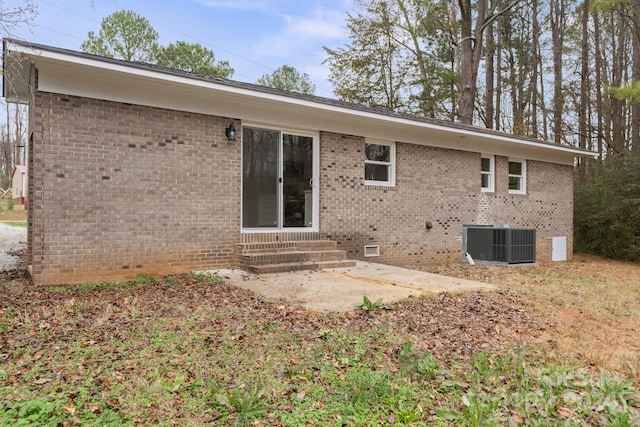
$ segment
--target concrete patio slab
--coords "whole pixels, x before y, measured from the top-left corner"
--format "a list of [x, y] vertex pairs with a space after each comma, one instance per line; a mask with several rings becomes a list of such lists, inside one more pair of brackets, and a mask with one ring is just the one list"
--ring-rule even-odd
[[417, 296], [425, 293], [456, 292], [471, 290], [492, 290], [497, 288], [490, 284], [438, 275], [409, 269], [374, 263], [358, 261], [355, 267], [338, 268], [313, 271], [300, 271], [257, 275], [234, 269], [211, 270], [207, 272], [216, 274], [230, 284], [256, 292], [268, 298], [281, 298], [310, 309], [322, 311], [349, 311], [362, 303], [364, 294], [373, 302], [380, 298], [386, 303], [392, 303], [412, 295]]

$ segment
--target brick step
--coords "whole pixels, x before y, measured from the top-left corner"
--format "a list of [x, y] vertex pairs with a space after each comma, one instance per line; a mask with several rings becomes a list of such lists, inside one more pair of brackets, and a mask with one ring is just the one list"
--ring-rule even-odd
[[296, 242], [270, 242], [268, 243], [245, 243], [237, 244], [237, 247], [240, 252], [244, 254], [254, 253], [269, 252], [288, 251], [295, 250], [296, 246], [295, 245]]
[[328, 251], [337, 250], [337, 242], [330, 240], [312, 240], [308, 241], [300, 241], [296, 242], [296, 246], [298, 250], [305, 251]]
[[276, 264], [302, 262], [329, 261], [340, 261], [346, 259], [346, 252], [339, 250], [326, 250], [324, 251], [300, 251], [278, 252], [270, 252], [243, 254], [244, 261], [247, 265], [252, 266], [278, 263]]
[[347, 260], [347, 253], [343, 250], [338, 250], [337, 242], [329, 240], [281, 240], [277, 241], [240, 243], [236, 245], [236, 264], [242, 268], [257, 274], [273, 272], [280, 272], [338, 267], [347, 267], [355, 265], [354, 261]]
[[262, 265], [256, 265], [249, 267], [251, 273], [260, 274], [297, 271], [306, 270], [312, 270], [328, 268], [333, 268], [352, 267], [356, 265], [356, 262], [351, 260], [339, 260], [335, 261], [318, 261], [298, 262], [274, 264]]
[[309, 241], [285, 241], [277, 242], [255, 243], [250, 243], [238, 244], [238, 248], [242, 254], [264, 253], [271, 252], [289, 252], [297, 250], [300, 251], [313, 251], [334, 250], [338, 247], [336, 241], [322, 240], [311, 240]]

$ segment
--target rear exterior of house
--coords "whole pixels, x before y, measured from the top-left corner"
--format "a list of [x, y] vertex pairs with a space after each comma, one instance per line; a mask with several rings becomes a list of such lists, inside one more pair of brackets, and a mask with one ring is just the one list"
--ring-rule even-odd
[[[579, 150], [501, 134], [383, 112], [323, 99], [221, 80], [208, 80], [147, 66], [126, 63], [53, 48], [5, 41], [5, 62], [18, 69], [5, 82], [5, 95], [9, 101], [30, 103], [29, 181], [29, 263], [35, 284], [91, 282], [228, 267], [251, 268], [251, 253], [268, 246], [276, 251], [266, 258], [286, 261], [290, 245], [301, 244], [310, 252], [344, 256], [330, 257], [326, 265], [340, 265], [340, 259], [373, 261], [398, 265], [411, 265], [460, 259], [463, 224], [484, 224], [535, 229], [538, 259], [550, 259], [553, 238], [566, 238], [568, 257], [572, 252], [573, 157], [586, 154]], [[238, 134], [236, 140], [228, 140], [226, 131], [232, 123]], [[30, 83], [21, 87], [18, 77]]]

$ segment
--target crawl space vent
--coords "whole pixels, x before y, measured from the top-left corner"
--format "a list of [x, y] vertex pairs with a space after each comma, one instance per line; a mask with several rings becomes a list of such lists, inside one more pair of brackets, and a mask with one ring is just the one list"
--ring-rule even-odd
[[367, 257], [375, 257], [380, 256], [380, 246], [378, 245], [368, 245], [364, 246], [364, 256]]

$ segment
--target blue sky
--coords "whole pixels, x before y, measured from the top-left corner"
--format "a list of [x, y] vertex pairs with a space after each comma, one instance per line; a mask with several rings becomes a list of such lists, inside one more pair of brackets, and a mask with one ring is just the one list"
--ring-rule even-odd
[[[38, 8], [38, 14], [30, 28], [24, 26], [12, 32], [11, 37], [16, 37], [32, 42], [75, 50], [79, 50], [89, 31], [98, 31], [103, 18], [118, 10], [132, 10], [148, 19], [159, 35], [162, 46], [180, 40], [200, 44], [214, 51], [217, 60], [227, 60], [236, 71], [232, 78], [239, 81], [254, 82], [264, 74], [269, 74], [282, 65], [291, 65], [299, 71], [308, 74], [317, 87], [316, 95], [333, 97], [331, 84], [327, 81], [328, 67], [322, 63], [326, 57], [323, 46], [334, 48], [347, 44], [345, 25], [346, 14], [353, 9], [351, 0], [94, 0], [32, 0]], [[22, 4], [23, 0], [1, 0], [4, 8]]]

